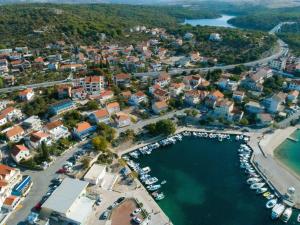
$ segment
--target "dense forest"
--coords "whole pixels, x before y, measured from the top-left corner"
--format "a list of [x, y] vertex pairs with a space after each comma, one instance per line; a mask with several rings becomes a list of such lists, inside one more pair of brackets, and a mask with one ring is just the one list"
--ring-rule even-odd
[[268, 9], [269, 10], [260, 9], [256, 11], [258, 12], [252, 13], [248, 13], [245, 15], [234, 18], [229, 21], [232, 24], [238, 27], [259, 30], [268, 31], [281, 22], [288, 22], [286, 21], [297, 22], [292, 25], [287, 25], [283, 26], [278, 36], [284, 41], [289, 44], [291, 49], [296, 55], [300, 56], [300, 7], [296, 7], [294, 8]]
[[79, 5], [32, 4], [26, 4], [22, 5], [10, 5], [0, 6], [0, 23], [1, 43], [2, 47], [28, 45], [32, 47], [39, 47], [43, 46], [47, 43], [61, 39], [68, 39], [75, 42], [91, 43], [99, 39], [101, 33], [105, 33], [108, 37], [113, 38], [121, 36], [123, 31], [135, 25], [140, 25], [166, 27], [174, 27], [185, 18], [210, 18], [218, 16], [216, 12], [206, 9], [194, 9], [177, 6], [164, 6], [160, 7], [150, 6], [138, 6], [101, 4]]

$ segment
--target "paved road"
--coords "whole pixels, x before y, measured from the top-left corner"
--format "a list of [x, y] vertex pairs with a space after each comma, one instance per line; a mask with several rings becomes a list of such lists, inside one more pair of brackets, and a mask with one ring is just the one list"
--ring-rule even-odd
[[82, 142], [82, 143], [74, 147], [67, 152], [62, 156], [58, 157], [54, 163], [50, 167], [43, 171], [32, 171], [28, 170], [22, 171], [22, 174], [31, 176], [33, 183], [33, 185], [28, 195], [22, 203], [21, 201], [22, 208], [16, 210], [9, 218], [6, 224], [11, 225], [23, 224], [29, 214], [31, 210], [42, 198], [46, 194], [49, 189], [49, 187], [51, 180], [57, 177], [56, 171], [62, 167], [67, 159], [73, 155], [77, 151], [81, 150], [82, 145], [86, 144], [86, 142]]

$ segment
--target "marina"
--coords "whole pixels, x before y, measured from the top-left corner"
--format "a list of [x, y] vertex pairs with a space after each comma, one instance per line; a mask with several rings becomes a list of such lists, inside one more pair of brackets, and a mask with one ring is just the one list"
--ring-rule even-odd
[[[260, 221], [264, 221], [263, 224], [281, 224], [283, 221], [289, 224], [295, 224], [297, 216], [292, 214], [292, 208], [282, 201], [280, 194], [271, 186], [265, 180], [251, 163], [252, 149], [246, 144], [250, 139], [249, 137], [241, 134], [236, 135], [208, 132], [184, 131], [175, 135], [159, 141], [139, 148], [122, 157], [127, 161], [129, 166], [139, 174], [140, 179], [160, 206], [171, 219], [174, 224], [196, 224], [183, 222], [182, 218], [188, 216], [183, 214], [181, 219], [177, 215], [172, 215], [174, 210], [174, 203], [178, 209], [187, 205], [192, 211], [197, 209], [207, 213], [207, 209], [209, 209], [211, 204], [206, 202], [206, 198], [210, 195], [215, 195], [215, 189], [221, 189], [226, 196], [230, 195], [224, 190], [224, 186], [228, 188], [227, 192], [233, 192], [229, 187], [231, 183], [222, 183], [217, 184], [213, 182], [214, 187], [212, 192], [206, 196], [208, 190], [205, 186], [212, 186], [209, 182], [205, 185], [196, 185], [200, 192], [194, 192], [195, 185], [188, 185], [188, 181], [184, 186], [199, 198], [199, 202], [190, 199], [193, 203], [191, 207], [186, 200], [180, 203], [177, 198], [173, 197], [176, 192], [176, 188], [169, 186], [175, 183], [178, 178], [171, 176], [171, 171], [161, 162], [165, 161], [165, 157], [171, 161], [164, 162], [173, 166], [174, 161], [179, 160], [178, 165], [181, 169], [180, 163], [184, 163], [186, 167], [188, 162], [184, 162], [184, 154], [188, 154], [191, 158], [188, 161], [201, 172], [208, 171], [203, 175], [211, 177], [210, 181], [215, 179], [210, 174], [212, 166], [221, 167], [220, 170], [228, 165], [220, 164], [220, 160], [223, 159], [236, 169], [234, 172], [232, 167], [229, 172], [236, 174], [229, 177], [233, 180], [240, 180], [240, 183], [234, 181], [231, 185], [242, 186], [249, 185], [248, 190], [242, 190], [238, 187], [238, 192], [231, 194], [234, 195], [239, 195], [239, 200], [234, 199], [246, 208], [253, 207], [253, 211], [257, 207], [265, 208], [258, 218], [250, 218], [253, 220]], [[226, 158], [233, 155], [233, 152], [237, 152], [240, 163], [233, 165], [229, 163], [237, 160], [231, 159], [226, 160]], [[173, 157], [178, 157], [178, 146], [184, 149], [184, 153], [179, 154], [181, 158], [172, 161]], [[238, 209], [232, 205], [232, 210], [242, 211], [241, 214], [245, 213], [244, 218], [247, 218], [248, 212], [244, 212], [243, 208]], [[175, 174], [178, 173], [182, 176], [190, 177], [184, 173], [177, 168], [173, 168]], [[194, 148], [184, 147], [183, 143], [190, 147], [193, 142], [193, 147], [200, 146], [202, 151], [195, 151]], [[202, 224], [217, 223], [212, 219], [206, 218]], [[206, 161], [202, 164], [203, 158], [198, 156], [203, 154], [211, 159]], [[223, 224], [240, 224], [238, 223], [226, 223], [227, 217], [223, 217]], [[203, 166], [210, 160], [211, 164], [207, 168]], [[146, 167], [149, 172], [145, 175], [142, 171]], [[276, 205], [283, 205], [284, 209], [282, 212], [277, 210], [283, 208]], [[198, 183], [198, 179], [191, 179], [196, 184]], [[213, 145], [205, 149], [202, 147], [207, 145]], [[190, 155], [189, 151], [194, 152], [195, 156]], [[167, 154], [169, 156], [157, 156], [155, 155]], [[218, 163], [214, 164], [212, 161], [216, 160], [216, 155]], [[227, 152], [224, 156], [220, 149]], [[253, 188], [252, 197], [248, 196]], [[201, 175], [199, 181], [204, 180]], [[258, 205], [251, 205], [256, 201]], [[226, 180], [226, 175], [221, 177]], [[221, 199], [225, 202], [224, 195]], [[272, 210], [266, 212], [266, 208]], [[156, 177], [151, 177], [149, 169], [152, 175]], [[253, 222], [252, 224], [258, 224], [258, 222]], [[155, 158], [155, 162], [150, 159]], [[194, 161], [193, 158], [200, 159]], [[274, 215], [274, 210], [278, 215]], [[271, 221], [272, 217], [276, 221]], [[193, 174], [195, 171], [189, 171]], [[166, 174], [164, 177], [160, 174]], [[223, 207], [218, 210], [224, 210]], [[286, 209], [290, 209], [285, 213]], [[231, 149], [226, 151], [227, 148]]]

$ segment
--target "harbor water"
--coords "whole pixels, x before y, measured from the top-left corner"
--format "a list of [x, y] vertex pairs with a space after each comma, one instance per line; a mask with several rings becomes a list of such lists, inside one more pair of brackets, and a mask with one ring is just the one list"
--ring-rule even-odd
[[[161, 191], [163, 191], [166, 197], [158, 203], [173, 223], [175, 225], [261, 225], [286, 224], [278, 220], [274, 221], [270, 219], [271, 211], [265, 207], [267, 200], [261, 195], [256, 195], [255, 191], [252, 191], [246, 183], [247, 178], [243, 170], [241, 170], [237, 151], [239, 147], [240, 143], [233, 140], [224, 140], [220, 142], [216, 139], [209, 139], [190, 137], [185, 137], [181, 142], [154, 150], [151, 155], [143, 155], [136, 161], [140, 163], [142, 167], [149, 166], [151, 169], [150, 175], [157, 177], [160, 181], [167, 180], [166, 184], [162, 185]], [[297, 214], [295, 211], [287, 224], [297, 224], [296, 220]]]
[[299, 177], [300, 175], [300, 130], [296, 130], [291, 136], [293, 140], [288, 139], [283, 142], [275, 151], [275, 157], [278, 159], [285, 165], [289, 168], [293, 170]]

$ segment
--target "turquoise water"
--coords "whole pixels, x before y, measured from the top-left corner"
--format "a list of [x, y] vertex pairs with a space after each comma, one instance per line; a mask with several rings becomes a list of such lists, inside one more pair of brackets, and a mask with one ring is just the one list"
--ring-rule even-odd
[[[167, 183], [161, 188], [167, 197], [158, 203], [161, 207], [175, 225], [260, 225], [283, 224], [280, 220], [273, 222], [270, 218], [271, 211], [265, 208], [266, 199], [261, 196], [256, 195], [255, 192], [251, 191], [246, 183], [246, 177], [240, 167], [237, 152], [239, 145], [236, 141], [224, 141], [221, 143], [215, 140], [207, 139], [199, 139], [192, 137], [187, 137], [180, 143], [156, 150], [149, 156], [142, 156], [139, 160], [142, 166], [150, 166], [152, 170], [150, 175], [158, 177], [161, 180], [167, 180]], [[288, 224], [296, 224], [296, 212]]]
[[[288, 139], [282, 143], [276, 150], [275, 152], [275, 156], [282, 162], [298, 174], [300, 175], [300, 142], [296, 142]], [[297, 130], [292, 136], [297, 139], [300, 140], [300, 130]]]
[[228, 22], [230, 19], [235, 17], [236, 16], [222, 15], [221, 17], [213, 19], [189, 19], [191, 20], [186, 19], [184, 23], [185, 24], [189, 24], [193, 26], [199, 25], [202, 26], [208, 26], [225, 27], [234, 28], [234, 26], [230, 25]]

